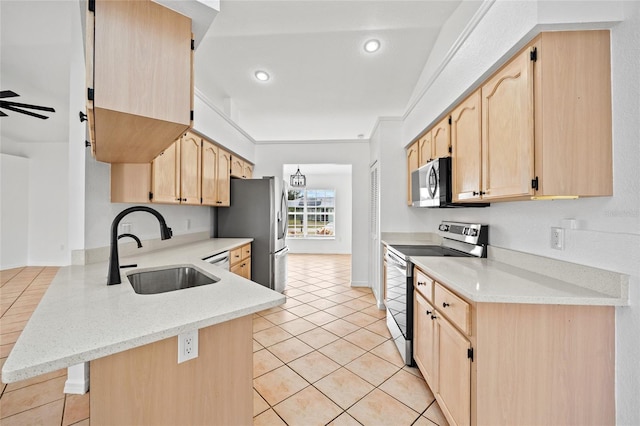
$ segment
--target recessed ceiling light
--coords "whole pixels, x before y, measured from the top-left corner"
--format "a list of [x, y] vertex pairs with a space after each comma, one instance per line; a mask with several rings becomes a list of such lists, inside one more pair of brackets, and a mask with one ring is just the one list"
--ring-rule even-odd
[[255, 77], [260, 81], [267, 81], [270, 79], [270, 75], [265, 71], [259, 70], [255, 72]]
[[380, 48], [380, 43], [377, 39], [372, 39], [365, 42], [364, 46], [364, 50], [369, 53], [372, 53], [376, 51]]

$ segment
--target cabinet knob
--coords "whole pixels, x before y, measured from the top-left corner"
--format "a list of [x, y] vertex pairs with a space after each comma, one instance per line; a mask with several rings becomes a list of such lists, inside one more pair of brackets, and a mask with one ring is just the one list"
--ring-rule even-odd
[[425, 285], [427, 283], [418, 281], [418, 286], [423, 285]]
[[431, 315], [431, 319], [433, 320], [438, 318], [434, 315]]
[[480, 194], [479, 192], [475, 191], [474, 192], [473, 190], [472, 195], [476, 196]]
[[444, 301], [442, 305], [443, 307], [444, 308], [445, 308], [451, 305], [445, 302]]
[[432, 311], [426, 310], [426, 315], [431, 315], [432, 313]]

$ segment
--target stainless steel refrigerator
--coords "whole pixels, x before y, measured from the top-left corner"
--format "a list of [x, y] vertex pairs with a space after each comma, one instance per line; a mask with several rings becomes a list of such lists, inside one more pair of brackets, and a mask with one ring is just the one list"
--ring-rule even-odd
[[237, 238], [248, 237], [253, 238], [251, 258], [251, 274], [252, 280], [267, 287], [282, 293], [286, 286], [288, 248], [286, 244], [287, 224], [287, 196], [285, 182], [275, 177], [266, 177], [259, 179], [231, 179], [230, 207], [218, 207], [215, 216], [214, 235], [220, 238]]

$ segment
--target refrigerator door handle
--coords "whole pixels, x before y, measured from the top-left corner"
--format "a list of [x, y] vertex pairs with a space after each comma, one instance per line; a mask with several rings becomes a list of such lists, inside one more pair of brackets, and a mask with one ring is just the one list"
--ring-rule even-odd
[[285, 247], [276, 253], [275, 252], [275, 257], [277, 258], [281, 257], [285, 255], [289, 252], [289, 250], [288, 246], [285, 246]]

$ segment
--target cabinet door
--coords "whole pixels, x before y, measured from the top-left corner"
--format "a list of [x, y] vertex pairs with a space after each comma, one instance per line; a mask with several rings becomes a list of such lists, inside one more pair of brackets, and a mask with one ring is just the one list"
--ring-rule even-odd
[[251, 280], [251, 258], [248, 258], [242, 261], [242, 276], [247, 279]]
[[476, 91], [452, 112], [451, 136], [452, 146], [452, 161], [453, 201], [468, 201], [481, 199], [481, 166], [482, 162], [481, 151], [482, 142], [481, 129], [481, 98], [480, 91]]
[[157, 154], [190, 127], [190, 114], [193, 109], [191, 101], [193, 94], [191, 37], [191, 19], [153, 1], [95, 1], [95, 21], [88, 24], [87, 41], [95, 46], [87, 70], [92, 71], [89, 88], [94, 89], [94, 99], [89, 106], [91, 136], [95, 141], [93, 148], [98, 161], [114, 163], [131, 162], [135, 163], [151, 161]]
[[451, 425], [469, 425], [471, 412], [471, 361], [469, 357], [469, 350], [471, 346], [468, 340], [460, 333], [445, 319], [438, 314], [436, 332], [438, 341], [437, 348], [437, 377], [438, 387], [435, 392], [440, 396], [440, 407]]
[[201, 155], [202, 139], [194, 134], [188, 132], [181, 138], [180, 147], [180, 196], [182, 204], [201, 205]]
[[231, 160], [231, 164], [230, 173], [232, 176], [241, 178], [243, 175], [244, 161], [241, 159], [237, 157], [233, 156]]
[[155, 203], [165, 203], [176, 204], [180, 203], [180, 197], [179, 193], [180, 181], [179, 163], [180, 151], [179, 146], [180, 144], [179, 139], [154, 159], [152, 163], [152, 189], [153, 197], [151, 201]]
[[407, 171], [408, 175], [407, 180], [407, 204], [410, 205], [412, 204], [411, 189], [411, 172], [415, 170], [419, 167], [419, 163], [418, 142], [414, 142], [407, 150]]
[[230, 179], [231, 157], [230, 153], [220, 148], [218, 150], [217, 191], [217, 195], [216, 206], [230, 206]]
[[533, 85], [533, 66], [529, 50], [525, 50], [491, 78], [481, 89], [482, 97], [482, 184], [485, 199], [499, 198], [522, 197], [533, 194], [531, 182], [534, 176]]
[[203, 140], [202, 153], [202, 164], [201, 168], [202, 172], [202, 182], [201, 186], [202, 194], [202, 205], [208, 205], [215, 206], [217, 199], [217, 180], [218, 158], [218, 147], [212, 143], [206, 140]]
[[243, 171], [243, 178], [250, 179], [252, 178], [253, 174], [253, 165], [252, 165], [249, 163], [245, 162], [244, 164]]
[[422, 166], [432, 159], [432, 131], [428, 131], [419, 141], [419, 166]]
[[431, 130], [432, 138], [432, 157], [435, 158], [449, 157], [451, 155], [449, 149], [451, 144], [450, 139], [450, 130], [449, 117], [447, 116], [442, 120]]
[[414, 291], [414, 352], [413, 356], [427, 383], [433, 392], [437, 392], [438, 388], [438, 383], [434, 374], [435, 360], [434, 342], [436, 342], [435, 335], [436, 328], [435, 326], [436, 322], [431, 316], [435, 316], [435, 310], [418, 291]]

